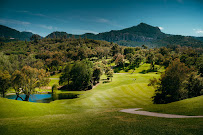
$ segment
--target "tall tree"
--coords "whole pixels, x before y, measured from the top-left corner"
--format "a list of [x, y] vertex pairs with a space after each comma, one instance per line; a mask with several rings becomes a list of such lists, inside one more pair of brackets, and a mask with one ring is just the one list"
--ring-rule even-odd
[[105, 70], [105, 76], [106, 74], [108, 81], [110, 78], [112, 82], [113, 75], [113, 71], [110, 67], [106, 67]]
[[22, 98], [20, 99], [24, 100], [20, 95], [20, 94], [22, 91], [22, 90], [24, 83], [24, 77], [22, 73], [18, 70], [15, 70], [11, 77], [11, 80], [12, 86], [16, 93], [16, 101], [18, 98]]
[[20, 97], [22, 99], [19, 95], [20, 93], [21, 92], [25, 94], [26, 96], [24, 100], [25, 101], [29, 101], [30, 94], [34, 91], [36, 87], [44, 86], [48, 84], [49, 83], [49, 79], [47, 77], [49, 76], [44, 69], [39, 69], [33, 68], [29, 66], [25, 66], [20, 70], [22, 71], [15, 71], [12, 76], [12, 85], [16, 92], [17, 98]]
[[92, 68], [90, 63], [85, 61], [80, 61], [82, 62], [76, 61], [78, 62], [75, 62], [71, 70], [71, 75], [72, 79], [73, 89], [78, 90], [83, 90], [90, 86], [92, 82], [91, 79], [92, 79], [92, 75], [93, 73]]
[[93, 77], [93, 84], [99, 83], [100, 77], [102, 75], [102, 71], [100, 67], [96, 66], [95, 66], [93, 70], [93, 74], [92, 79]]
[[0, 69], [0, 87], [1, 85], [0, 90], [1, 94], [2, 92], [3, 97], [5, 97], [5, 93], [10, 86], [10, 75], [8, 71], [1, 71]]
[[61, 76], [60, 77], [59, 84], [62, 84], [66, 82], [67, 82], [69, 86], [70, 83], [71, 77], [71, 70], [72, 68], [71, 63], [68, 63], [65, 68]]
[[119, 54], [116, 59], [115, 61], [116, 65], [121, 66], [125, 65], [124, 64], [124, 56], [120, 54]]
[[190, 71], [188, 67], [183, 63], [181, 63], [179, 59], [177, 59], [171, 63], [166, 69], [165, 73], [162, 74], [160, 80], [160, 84], [159, 82], [156, 90], [155, 95], [153, 98], [154, 103], [167, 103], [179, 100], [180, 98], [181, 100], [181, 90], [183, 87], [183, 83], [186, 78], [187, 78], [188, 74]]
[[126, 59], [129, 60], [130, 64], [131, 65], [135, 59], [134, 55], [131, 53], [127, 53], [126, 55]]
[[185, 88], [188, 92], [186, 93], [188, 93], [187, 97], [191, 98], [192, 97], [200, 96], [202, 94], [201, 91], [203, 92], [202, 89], [203, 91], [203, 77], [201, 77], [194, 72], [193, 74], [192, 72], [185, 83]]

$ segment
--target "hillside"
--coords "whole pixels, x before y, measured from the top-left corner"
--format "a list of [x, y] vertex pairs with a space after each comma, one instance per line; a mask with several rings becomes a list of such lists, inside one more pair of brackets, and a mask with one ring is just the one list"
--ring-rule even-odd
[[159, 28], [158, 27], [154, 27], [144, 23], [140, 23], [139, 25], [128, 28], [122, 30], [118, 30], [118, 31], [113, 30], [109, 32], [99, 33], [97, 36], [97, 38], [111, 42], [111, 41], [115, 42], [114, 41], [126, 40], [129, 41], [146, 42], [152, 41], [166, 37], [167, 37], [167, 35], [161, 32]]
[[127, 28], [120, 30], [112, 30], [109, 32], [105, 32], [97, 34], [87, 33], [86, 33], [82, 35], [76, 35], [68, 34], [65, 32], [54, 32], [48, 35], [47, 38], [62, 38], [67, 37], [67, 38], [71, 37], [80, 38], [78, 37], [85, 38], [99, 40], [104, 40], [110, 42], [115, 42], [123, 46], [130, 46], [134, 47], [136, 46], [140, 46], [144, 44], [150, 47], [157, 47], [175, 45], [187, 46], [196, 47], [202, 47], [203, 45], [203, 41], [202, 37], [180, 36], [182, 35], [171, 35], [163, 33], [158, 27], [155, 27], [144, 23], [140, 23], [139, 25], [128, 28]]
[[72, 37], [72, 34], [67, 34], [66, 32], [62, 32], [57, 31], [53, 32], [46, 36], [46, 38], [65, 38]]
[[129, 41], [144, 42], [155, 41], [153, 40], [161, 39], [168, 36], [169, 35], [162, 33], [158, 27], [154, 27], [144, 23], [140, 23], [139, 25], [124, 29], [120, 30], [112, 30], [109, 32], [105, 32], [97, 34], [90, 33], [86, 33], [82, 35], [76, 35], [68, 34], [65, 32], [59, 32], [57, 31], [52, 33], [45, 37], [50, 38], [57, 38], [70, 37], [74, 36], [76, 38], [80, 38], [78, 37], [85, 38], [100, 40], [104, 40], [110, 42], [112, 42], [124, 40]]
[[203, 41], [203, 37], [194, 37], [197, 39], [201, 41]]
[[158, 47], [165, 46], [178, 45], [183, 46], [198, 47], [203, 47], [203, 42], [195, 38], [189, 36], [173, 35], [169, 37], [168, 37], [158, 40], [152, 42], [150, 42], [156, 46], [160, 46]]
[[34, 34], [30, 32], [21, 32], [11, 28], [1, 25], [0, 26], [0, 37], [2, 38], [6, 38], [3, 40], [8, 40], [9, 42], [9, 39], [18, 40], [30, 40], [30, 37]]
[[[105, 41], [118, 43], [119, 45], [126, 46], [130, 46], [134, 47], [136, 46], [140, 46], [144, 44], [148, 46], [149, 47], [157, 47], [175, 45], [187, 46], [196, 47], [202, 47], [203, 45], [203, 38], [201, 37], [184, 36], [178, 35], [171, 35], [163, 33], [158, 27], [155, 27], [144, 23], [140, 23], [139, 25], [128, 28], [127, 28], [120, 30], [112, 30], [108, 32], [98, 33], [100, 34], [87, 33], [80, 35], [69, 34], [69, 33], [57, 31], [53, 32], [46, 36], [46, 38], [61, 38], [59, 39], [66, 38], [77, 38], [75, 39], [81, 38], [85, 38], [97, 40], [103, 40]], [[33, 33], [29, 32], [20, 32], [14, 29], [1, 25], [0, 26], [0, 41], [5, 42], [16, 40], [29, 40]], [[11, 40], [10, 38], [15, 38]]]

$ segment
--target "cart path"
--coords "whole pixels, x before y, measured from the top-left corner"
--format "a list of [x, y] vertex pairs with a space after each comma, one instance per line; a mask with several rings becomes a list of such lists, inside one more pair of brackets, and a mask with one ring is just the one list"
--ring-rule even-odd
[[130, 108], [132, 109], [128, 109], [120, 110], [120, 112], [131, 113], [132, 114], [136, 114], [148, 116], [160, 117], [167, 118], [203, 118], [203, 116], [190, 116], [182, 115], [168, 114], [158, 113], [154, 112], [142, 111], [138, 111], [139, 109], [143, 109], [141, 108]]

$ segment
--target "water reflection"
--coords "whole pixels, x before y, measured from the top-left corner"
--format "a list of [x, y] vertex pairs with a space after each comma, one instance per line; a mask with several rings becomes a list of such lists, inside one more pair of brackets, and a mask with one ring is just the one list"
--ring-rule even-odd
[[[61, 93], [59, 94], [31, 94], [29, 100], [29, 102], [33, 102], [44, 103], [50, 103], [51, 101], [65, 99], [73, 99], [78, 97], [78, 94], [70, 93]], [[14, 100], [16, 99], [16, 95], [7, 95], [6, 98], [10, 99], [14, 99]], [[25, 96], [24, 94], [23, 94], [20, 95], [24, 100]], [[18, 100], [21, 100], [22, 101], [19, 97]]]

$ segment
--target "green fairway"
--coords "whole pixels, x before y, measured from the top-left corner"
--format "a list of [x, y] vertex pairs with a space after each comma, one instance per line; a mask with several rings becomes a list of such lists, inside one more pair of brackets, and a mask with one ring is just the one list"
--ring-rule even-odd
[[[157, 135], [161, 134], [165, 135], [169, 134], [174, 135], [186, 135], [190, 134], [195, 135], [199, 135], [203, 132], [202, 127], [203, 125], [202, 118], [178, 119], [172, 119], [144, 116], [124, 113], [118, 111], [127, 108], [143, 108], [144, 110], [165, 113], [192, 115], [203, 115], [203, 96], [192, 98], [168, 104], [158, 105], [154, 105], [151, 98], [154, 93], [154, 88], [147, 86], [149, 79], [154, 77], [158, 78], [161, 73], [153, 73], [143, 74], [138, 73], [149, 66], [143, 65], [132, 74], [127, 73], [115, 74], [111, 83], [103, 83], [107, 77], [103, 75], [101, 79], [100, 84], [91, 90], [87, 91], [69, 91], [69, 93], [75, 93], [80, 94], [79, 98], [63, 100], [59, 100], [49, 103], [34, 103], [18, 101], [0, 98], [0, 134], [52, 134], [54, 135], [59, 134], [74, 135], [76, 134], [81, 135], [85, 134], [90, 135], [105, 135], [103, 134], [117, 135], [121, 134], [124, 135], [128, 134], [143, 135], [150, 135], [152, 134]], [[57, 77], [51, 77], [56, 79]], [[55, 79], [53, 82], [57, 82]]]

